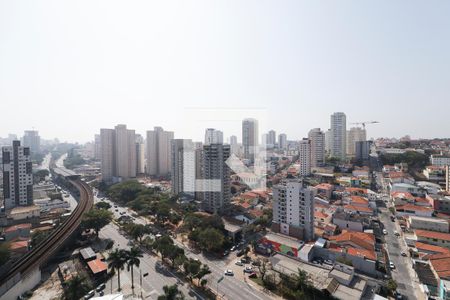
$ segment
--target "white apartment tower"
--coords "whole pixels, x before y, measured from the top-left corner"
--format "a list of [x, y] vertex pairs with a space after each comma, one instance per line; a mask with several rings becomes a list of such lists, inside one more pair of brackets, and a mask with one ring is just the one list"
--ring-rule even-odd
[[164, 131], [162, 127], [154, 127], [154, 131], [147, 131], [147, 173], [152, 176], [168, 176], [170, 172], [171, 167], [170, 160], [170, 153], [171, 149], [170, 146], [171, 141], [174, 137], [174, 133], [170, 131]]
[[23, 141], [23, 147], [29, 147], [32, 154], [37, 153], [40, 151], [40, 137], [38, 131], [34, 130], [28, 130], [24, 132], [24, 135], [22, 139]]
[[309, 131], [308, 136], [309, 141], [310, 139], [311, 149], [311, 167], [316, 167], [323, 166], [325, 162], [325, 133], [320, 130], [320, 128], [314, 128]]
[[223, 143], [223, 132], [215, 129], [213, 128], [207, 128], [205, 131], [205, 142], [204, 140], [205, 145]]
[[355, 154], [356, 148], [355, 149], [356, 142], [359, 142], [366, 141], [366, 130], [362, 128], [358, 127], [352, 127], [351, 129], [347, 131], [347, 155], [352, 157], [356, 155]]
[[331, 127], [330, 148], [331, 156], [334, 157], [339, 158], [343, 160], [346, 158], [346, 149], [347, 151], [346, 142], [346, 136], [347, 132], [346, 125], [346, 115], [341, 112], [337, 112], [332, 114], [330, 119]]
[[242, 125], [242, 141], [244, 153], [244, 158], [251, 160], [253, 163], [255, 159], [255, 155], [257, 151], [258, 144], [258, 122], [256, 119], [248, 118], [243, 120]]
[[299, 165], [300, 163], [299, 170], [299, 175], [302, 176], [309, 176], [311, 173], [311, 145], [310, 140], [306, 139], [302, 139], [304, 140], [299, 141]]
[[135, 140], [136, 146], [136, 174], [144, 174], [145, 172], [145, 145], [143, 137], [140, 134], [136, 134]]
[[100, 129], [100, 142], [101, 162], [102, 180], [106, 182], [114, 182], [136, 177], [136, 156], [135, 131], [127, 129], [125, 125], [119, 124], [113, 129]]
[[283, 133], [278, 136], [278, 141], [279, 149], [284, 150], [288, 149], [287, 148], [287, 135]]
[[32, 164], [30, 156], [30, 148], [21, 146], [19, 141], [13, 141], [11, 146], [2, 147], [3, 180], [3, 185], [4, 207], [6, 211], [18, 206], [27, 206], [33, 204], [33, 185]]
[[273, 220], [272, 229], [276, 232], [295, 237], [306, 241], [310, 241], [314, 240], [314, 190], [308, 187], [305, 187], [302, 181], [297, 179], [285, 180], [280, 184], [273, 187]]
[[171, 142], [171, 172], [172, 193], [176, 195], [183, 194], [193, 198], [195, 195], [196, 167], [196, 154], [193, 141], [189, 139], [173, 139]]
[[276, 143], [276, 132], [274, 130], [270, 130], [268, 133], [267, 140], [267, 144], [271, 146], [272, 147], [274, 147]]
[[[219, 183], [219, 187], [214, 184], [205, 186], [206, 190], [203, 194], [202, 204], [203, 208], [206, 212], [220, 214], [225, 212], [229, 207], [231, 197], [230, 174], [230, 170], [226, 162], [230, 155], [230, 145], [217, 144], [203, 145], [202, 164], [202, 179], [209, 180], [217, 180]], [[218, 191], [213, 191], [217, 187]]]
[[101, 160], [101, 141], [100, 134], [96, 134], [94, 140], [94, 160]]

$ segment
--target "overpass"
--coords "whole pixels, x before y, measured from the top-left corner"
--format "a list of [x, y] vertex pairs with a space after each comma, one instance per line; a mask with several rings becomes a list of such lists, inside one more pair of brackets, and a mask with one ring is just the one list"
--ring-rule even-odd
[[54, 256], [61, 247], [70, 237], [80, 225], [83, 214], [91, 209], [93, 204], [93, 193], [90, 187], [80, 179], [78, 175], [70, 173], [60, 173], [59, 175], [64, 177], [79, 191], [80, 195], [78, 205], [69, 218], [64, 221], [57, 229], [53, 231], [51, 235], [36, 247], [26, 254], [13, 264], [7, 271], [0, 275], [0, 300], [7, 299], [15, 299], [24, 292], [33, 288], [40, 282], [40, 268], [53, 256]]

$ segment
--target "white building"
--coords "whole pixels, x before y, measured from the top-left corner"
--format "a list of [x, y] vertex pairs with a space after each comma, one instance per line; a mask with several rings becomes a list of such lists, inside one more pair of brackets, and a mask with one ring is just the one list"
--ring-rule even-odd
[[165, 176], [169, 175], [171, 166], [170, 161], [170, 145], [171, 141], [174, 137], [174, 133], [170, 131], [165, 131], [160, 127], [154, 127], [154, 131], [147, 131], [147, 174], [154, 176]]
[[101, 160], [101, 139], [100, 134], [96, 134], [94, 140], [94, 159], [97, 160]]
[[450, 156], [442, 155], [431, 155], [431, 164], [437, 166], [446, 166], [450, 165]]
[[114, 182], [136, 177], [137, 163], [135, 137], [135, 131], [127, 129], [125, 125], [119, 124], [113, 129], [101, 129], [100, 132], [101, 169], [102, 173], [102, 180], [109, 182]]
[[144, 174], [145, 172], [145, 145], [143, 137], [139, 134], [137, 134], [135, 139], [136, 141], [136, 174]]
[[311, 148], [311, 167], [316, 167], [323, 166], [325, 162], [325, 136], [324, 132], [321, 131], [320, 128], [315, 128], [311, 130], [310, 130], [308, 134], [308, 139], [310, 140]]
[[173, 139], [171, 142], [171, 174], [172, 192], [176, 195], [182, 194], [194, 197], [195, 195], [196, 167], [196, 154], [192, 140], [188, 139]]
[[283, 133], [281, 133], [278, 137], [278, 143], [279, 149], [284, 150], [288, 149], [287, 148], [287, 135]]
[[38, 131], [34, 130], [28, 130], [24, 132], [23, 141], [23, 146], [25, 147], [29, 147], [32, 154], [40, 152], [40, 137]]
[[217, 130], [213, 128], [207, 128], [205, 131], [205, 139], [204, 143], [205, 145], [214, 144], [222, 144], [223, 142], [223, 132], [219, 130]]
[[231, 197], [230, 174], [230, 170], [226, 163], [226, 162], [230, 155], [230, 146], [221, 144], [212, 144], [208, 145], [204, 145], [202, 157], [202, 178], [209, 182], [201, 188], [205, 191], [203, 194], [202, 205], [204, 210], [210, 213], [222, 213], [228, 209]]
[[346, 121], [346, 115], [341, 112], [337, 112], [332, 114], [330, 119], [331, 129], [331, 142], [330, 146], [331, 150], [331, 156], [342, 159], [346, 159], [346, 149], [347, 151], [346, 143], [347, 139], [346, 134], [347, 136]]
[[328, 154], [332, 153], [331, 152], [331, 141], [332, 137], [331, 133], [331, 129], [328, 129], [325, 133], [325, 152]]
[[270, 130], [267, 134], [267, 138], [266, 145], [267, 145], [272, 148], [275, 146], [276, 142], [276, 132], [274, 130]]
[[296, 237], [306, 241], [314, 240], [314, 189], [303, 186], [303, 182], [298, 180], [285, 180], [280, 184], [273, 187], [273, 223], [272, 228], [275, 232], [279, 232], [283, 234]]
[[302, 176], [309, 176], [311, 173], [311, 145], [310, 140], [306, 139], [302, 139], [304, 140], [299, 141], [299, 175]]
[[3, 190], [4, 206], [5, 210], [9, 210], [15, 207], [33, 205], [33, 185], [32, 164], [30, 156], [30, 148], [21, 146], [19, 141], [13, 141], [12, 146], [8, 146], [2, 147], [3, 182]]
[[244, 150], [244, 158], [249, 160], [253, 162], [255, 159], [255, 154], [257, 150], [258, 144], [258, 121], [255, 119], [249, 118], [243, 120], [242, 125], [242, 142]]
[[352, 157], [355, 156], [356, 150], [356, 142], [366, 141], [366, 130], [362, 128], [358, 127], [352, 127], [347, 133], [347, 155]]

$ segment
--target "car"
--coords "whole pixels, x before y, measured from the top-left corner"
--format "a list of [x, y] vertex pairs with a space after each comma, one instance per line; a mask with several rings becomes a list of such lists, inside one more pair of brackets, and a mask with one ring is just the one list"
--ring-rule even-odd
[[394, 216], [390, 216], [391, 221], [394, 222], [395, 222], [395, 217]]
[[328, 259], [326, 260], [324, 260], [324, 264], [331, 265], [333, 265], [333, 261]]
[[260, 260], [256, 260], [251, 263], [253, 267], [254, 266], [261, 266], [261, 261]]
[[232, 246], [230, 250], [232, 252], [236, 250], [236, 246]]
[[243, 255], [244, 255], [244, 250], [243, 252], [242, 250], [238, 252], [237, 255], [239, 257]]
[[255, 272], [251, 272], [253, 273], [249, 274], [249, 278], [257, 278], [257, 274]]
[[383, 234], [385, 235], [389, 234], [388, 233], [386, 229], [383, 229]]
[[118, 208], [118, 206], [116, 205], [114, 205], [114, 208]]
[[407, 255], [407, 253], [403, 251], [401, 253], [402, 256], [406, 257]]
[[229, 255], [230, 252], [227, 250], [226, 249], [223, 253], [223, 255], [224, 257], [228, 255]]
[[96, 291], [99, 292], [105, 289], [106, 287], [105, 283], [100, 284], [98, 287], [97, 285]]
[[104, 291], [103, 290], [99, 292], [99, 296], [104, 296]]
[[253, 273], [253, 270], [251, 266], [246, 266], [244, 269], [244, 273]]
[[92, 290], [88, 292], [84, 297], [85, 300], [89, 299], [95, 296], [95, 290]]
[[119, 215], [123, 215], [127, 213], [123, 211], [119, 213], [121, 214]]
[[245, 264], [252, 262], [251, 261], [250, 257], [246, 256], [248, 257], [245, 257], [241, 258], [241, 262]]
[[316, 260], [313, 260], [312, 263], [314, 264], [318, 264], [320, 263]]
[[114, 210], [117, 212], [120, 210], [116, 209]]
[[394, 235], [398, 236], [396, 237], [400, 236], [400, 233], [398, 231], [394, 231]]
[[232, 270], [228, 269], [224, 272], [224, 275], [229, 276], [234, 276], [234, 272]]
[[395, 266], [393, 262], [390, 262], [389, 265], [390, 269], [393, 270], [395, 269]]
[[244, 266], [244, 264], [239, 260], [237, 260], [235, 264], [236, 265], [240, 266]]

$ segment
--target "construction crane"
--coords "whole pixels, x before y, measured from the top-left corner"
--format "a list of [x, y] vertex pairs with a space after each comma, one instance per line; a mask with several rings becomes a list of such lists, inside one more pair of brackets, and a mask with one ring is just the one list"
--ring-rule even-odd
[[364, 122], [359, 122], [351, 123], [349, 124], [356, 125], [362, 125], [364, 130], [366, 129], [366, 124], [376, 124], [381, 122], [378, 121], [362, 121]]

